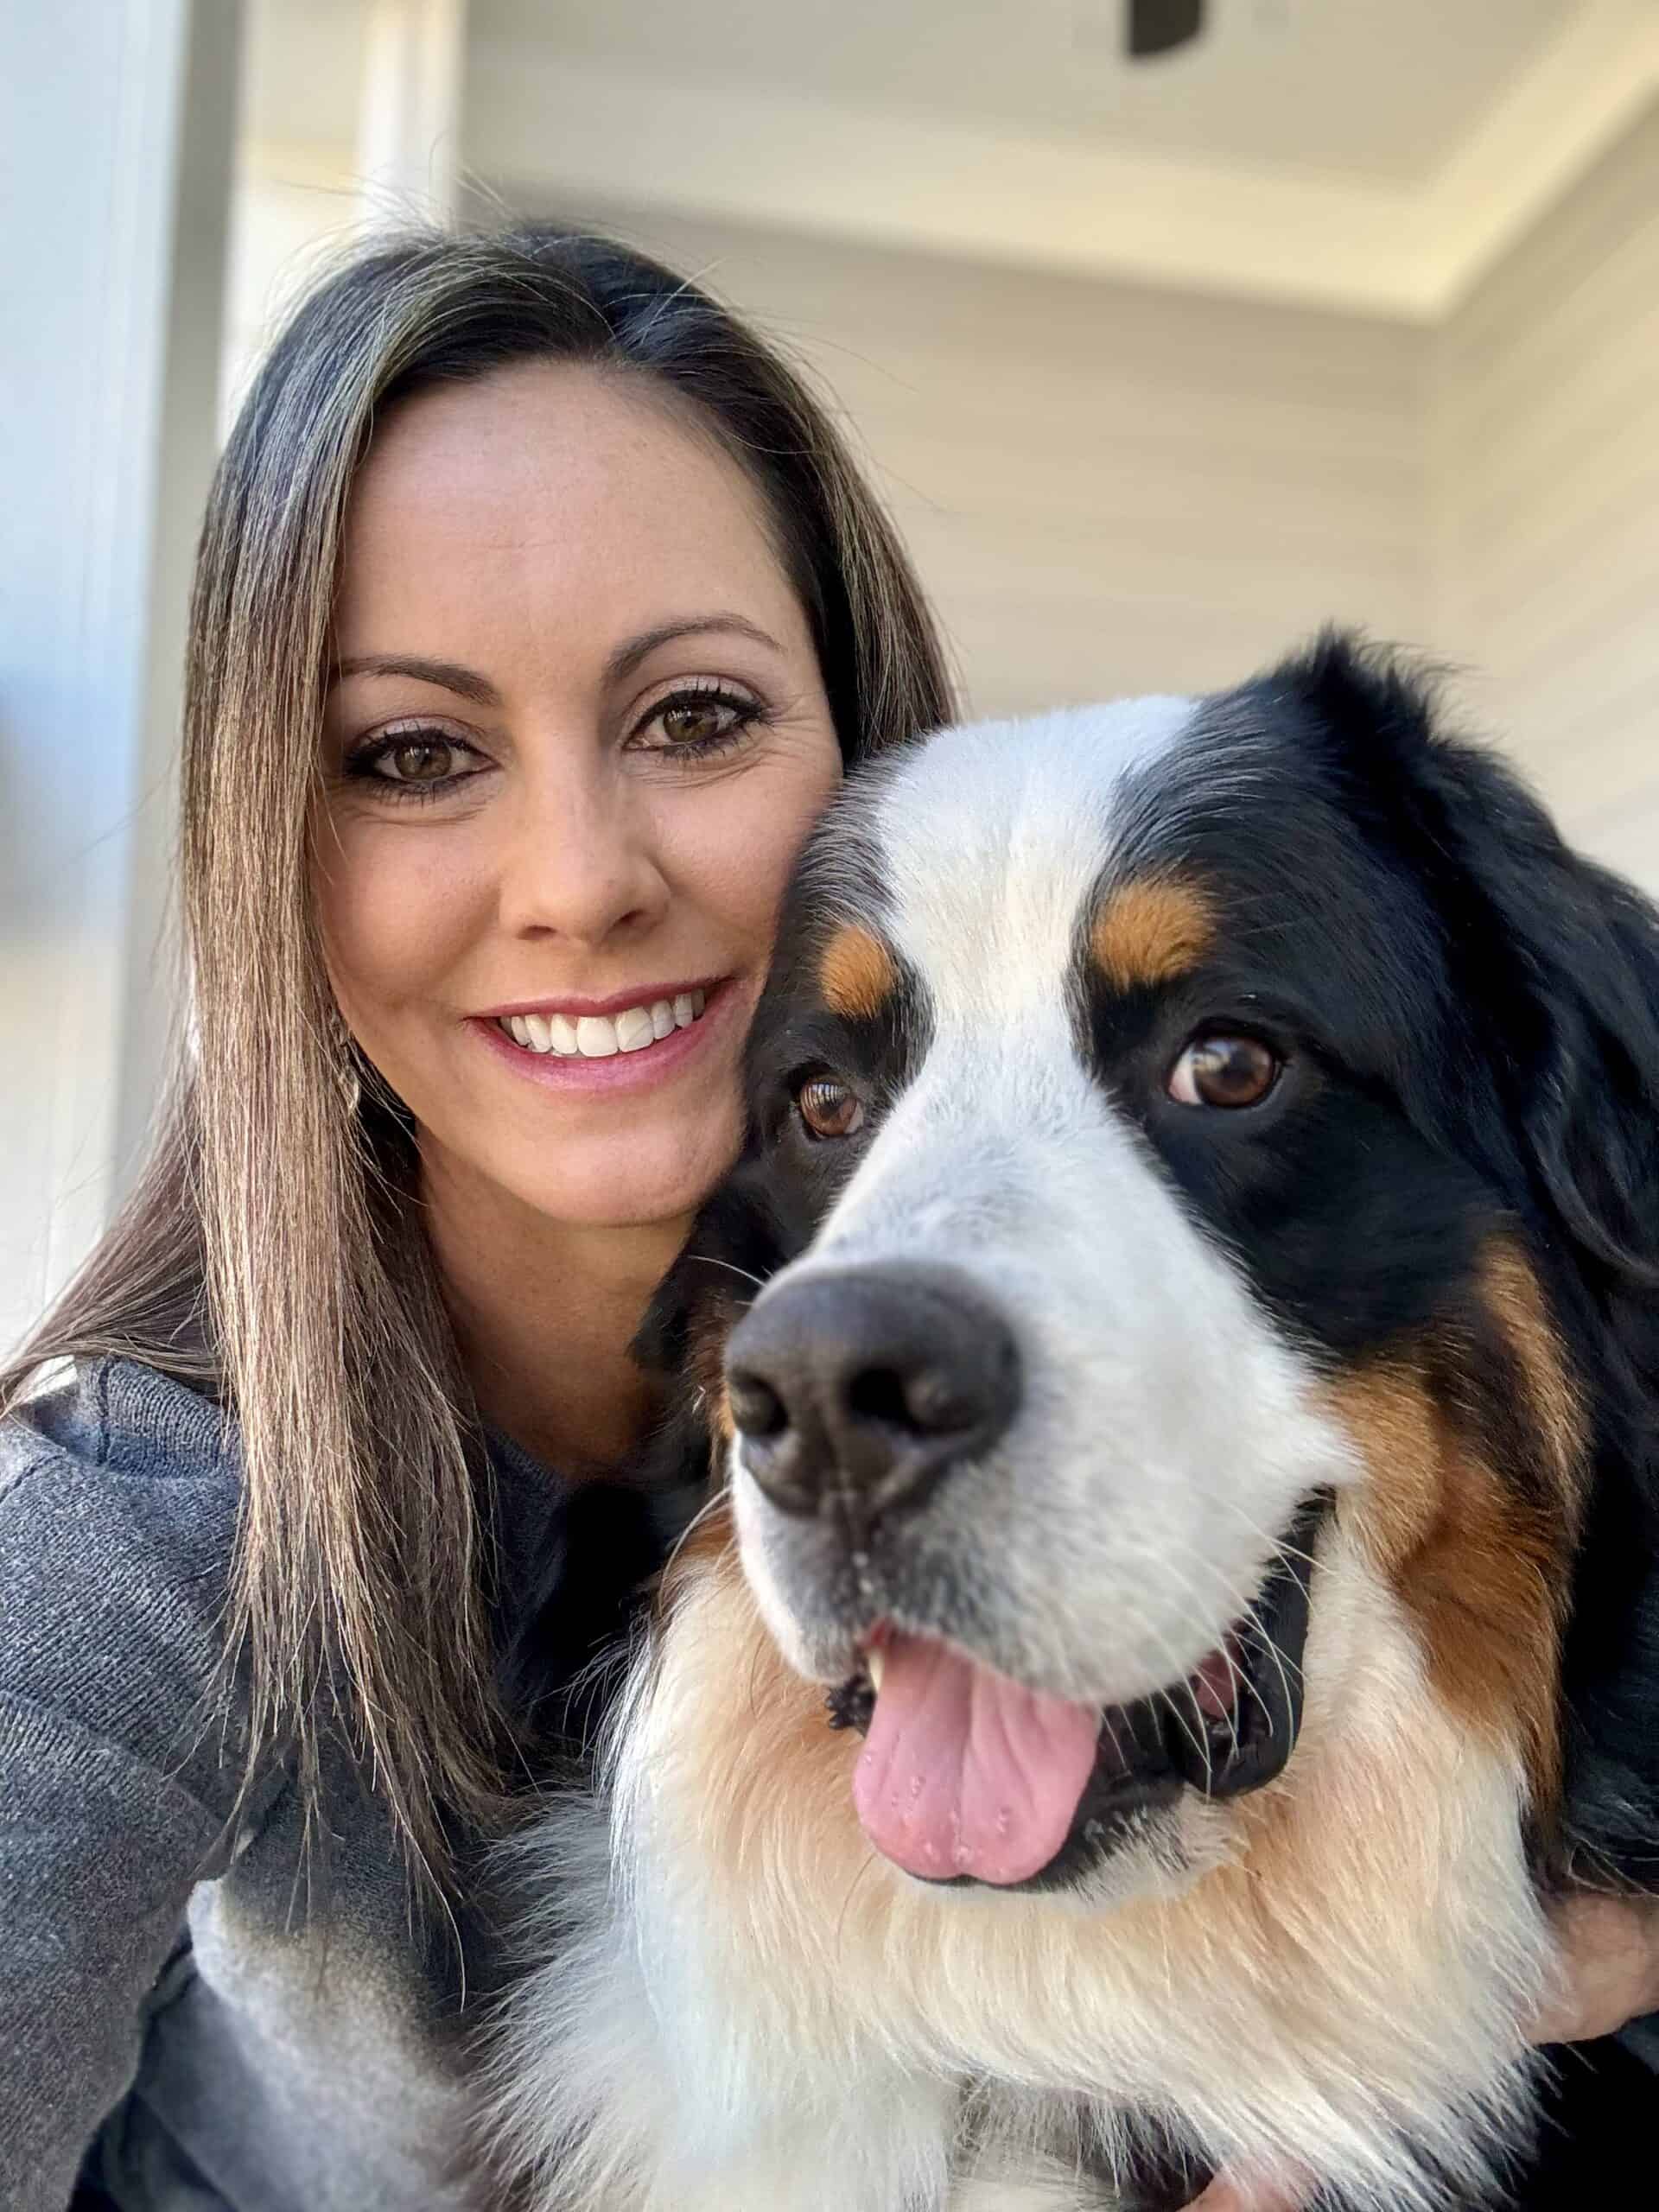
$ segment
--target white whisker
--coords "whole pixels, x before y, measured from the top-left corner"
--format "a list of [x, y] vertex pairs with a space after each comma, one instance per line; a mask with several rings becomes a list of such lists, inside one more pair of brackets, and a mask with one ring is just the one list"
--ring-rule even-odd
[[766, 1288], [766, 1279], [741, 1267], [728, 1260], [713, 1255], [700, 1253], [689, 1253], [684, 1257], [702, 1265], [723, 1268], [751, 1285], [758, 1291]]

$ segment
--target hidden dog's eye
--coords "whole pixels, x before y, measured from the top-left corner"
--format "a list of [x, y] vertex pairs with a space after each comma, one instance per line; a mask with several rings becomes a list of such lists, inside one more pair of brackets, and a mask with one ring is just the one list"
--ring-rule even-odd
[[846, 1085], [832, 1077], [812, 1077], [801, 1084], [796, 1092], [796, 1105], [807, 1134], [817, 1140], [842, 1139], [855, 1133], [863, 1122], [863, 1106], [855, 1093]]
[[1278, 1079], [1284, 1063], [1264, 1044], [1252, 1037], [1210, 1033], [1192, 1039], [1184, 1049], [1171, 1071], [1166, 1086], [1169, 1097], [1182, 1104], [1229, 1109], [1254, 1106], [1267, 1096]]

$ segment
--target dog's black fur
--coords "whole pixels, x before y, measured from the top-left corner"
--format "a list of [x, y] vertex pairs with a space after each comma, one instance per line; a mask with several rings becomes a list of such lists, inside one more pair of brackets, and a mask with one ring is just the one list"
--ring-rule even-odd
[[[1515, 1227], [1537, 1273], [1589, 1420], [1591, 1471], [1560, 1675], [1564, 1782], [1528, 1840], [1540, 1884], [1659, 1893], [1659, 917], [1628, 885], [1568, 850], [1538, 804], [1496, 758], [1440, 734], [1433, 684], [1398, 661], [1332, 634], [1251, 684], [1207, 704], [1194, 737], [1131, 805], [1123, 839], [1151, 869], [1172, 855], [1219, 890], [1229, 921], [1225, 946], [1193, 987], [1122, 993], [1098, 979], [1075, 1013], [1079, 1036], [1102, 1080], [1137, 1114], [1151, 1153], [1199, 1221], [1243, 1263], [1262, 1305], [1336, 1370], [1370, 1349], [1442, 1325], [1494, 1224]], [[810, 856], [791, 899], [747, 1057], [750, 1136], [743, 1160], [706, 1209], [640, 1335], [641, 1356], [680, 1373], [740, 1315], [756, 1287], [806, 1248], [858, 1154], [804, 1139], [791, 1105], [803, 1071], [822, 1062], [865, 1083], [880, 1105], [925, 1045], [924, 1015], [904, 990], [870, 1021], [826, 1015], [811, 985], [821, 947]], [[1157, 1062], [1220, 996], [1267, 1042], [1293, 1045], [1295, 1072], [1242, 1148], [1188, 1115], [1163, 1113], [1134, 1070]], [[1652, 2079], [1614, 2048], [1566, 2058], [1540, 2156], [1516, 2201], [1541, 2206], [1601, 2169], [1618, 2129], [1639, 2126]], [[1482, 1394], [1478, 1425], [1513, 1480], [1524, 1486], [1532, 1459], [1520, 1391], [1505, 1389], [1508, 1352], [1486, 1340], [1446, 1386]], [[712, 1465], [707, 1374], [677, 1403], [651, 1477], [700, 1480]], [[518, 1699], [544, 1665], [534, 1634], [518, 1646]], [[550, 1592], [549, 1624], [569, 1596]]]
[[[1147, 1116], [1147, 1134], [1173, 1181], [1243, 1262], [1263, 1302], [1335, 1361], [1428, 1324], [1466, 1274], [1481, 1232], [1505, 1217], [1522, 1224], [1593, 1422], [1593, 1475], [1561, 1683], [1569, 1757], [1562, 1834], [1539, 1842], [1542, 1875], [1659, 1892], [1659, 915], [1625, 881], [1571, 851], [1522, 782], [1493, 754], [1439, 734], [1433, 685], [1402, 662], [1329, 634], [1312, 650], [1220, 702], [1207, 739], [1182, 755], [1183, 791], [1162, 768], [1141, 836], [1147, 861], [1159, 858], [1163, 817], [1179, 817], [1182, 859], [1227, 888], [1236, 993], [1271, 1039], [1278, 1010], [1249, 986], [1268, 963], [1337, 1048], [1308, 1094], [1277, 1102], [1280, 1126], [1241, 1156], [1207, 1146], [1188, 1116]], [[648, 1319], [640, 1348], [659, 1363], [683, 1358], [698, 1299], [748, 1303], [734, 1269], [761, 1281], [804, 1249], [854, 1164], [855, 1151], [804, 1142], [789, 1108], [798, 1071], [821, 1058], [889, 1088], [925, 1047], [899, 1003], [872, 1023], [799, 1017], [817, 946], [811, 904], [795, 899], [747, 1055], [750, 1145], [731, 1179], [711, 1200]], [[1110, 1082], [1137, 1056], [1166, 1051], [1189, 1010], [1165, 993], [1130, 1004], [1104, 988], [1087, 1012], [1094, 1062]], [[1248, 808], [1275, 823], [1274, 845], [1256, 865], [1242, 849], [1229, 767], [1246, 733], [1255, 758]], [[1352, 927], [1359, 904], [1389, 938], [1385, 971]], [[1519, 1408], [1501, 1396], [1486, 1412], [1502, 1427]], [[1288, 887], [1274, 863], [1294, 850], [1299, 881]], [[1518, 1437], [1511, 1464], [1523, 1471], [1530, 1454]]]

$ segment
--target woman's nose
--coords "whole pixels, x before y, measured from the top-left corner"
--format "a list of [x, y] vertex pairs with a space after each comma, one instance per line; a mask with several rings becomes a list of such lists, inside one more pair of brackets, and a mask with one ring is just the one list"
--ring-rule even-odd
[[586, 947], [599, 946], [622, 931], [646, 928], [664, 912], [670, 893], [655, 846], [648, 810], [639, 804], [624, 780], [599, 773], [537, 779], [514, 809], [500, 861], [499, 909], [502, 925], [511, 934], [556, 936]]

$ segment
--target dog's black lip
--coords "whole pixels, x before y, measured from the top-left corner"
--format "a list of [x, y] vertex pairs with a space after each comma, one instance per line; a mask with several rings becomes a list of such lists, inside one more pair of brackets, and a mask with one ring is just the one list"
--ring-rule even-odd
[[[1195, 1707], [1183, 1715], [1169, 1691], [1103, 1712], [1096, 1766], [1085, 1787], [1065, 1841], [1048, 1865], [1017, 1884], [986, 1885], [972, 1876], [914, 1877], [943, 1886], [995, 1886], [1001, 1891], [1041, 1891], [1069, 1885], [1189, 1787], [1213, 1801], [1233, 1797], [1260, 1788], [1283, 1771], [1300, 1733], [1303, 1704], [1303, 1661], [1310, 1611], [1313, 1546], [1332, 1496], [1322, 1491], [1307, 1498], [1294, 1516], [1255, 1605], [1231, 1635], [1243, 1656], [1243, 1680], [1231, 1730], [1206, 1729]], [[827, 1694], [830, 1726], [867, 1732], [875, 1699], [868, 1673], [861, 1669]]]

